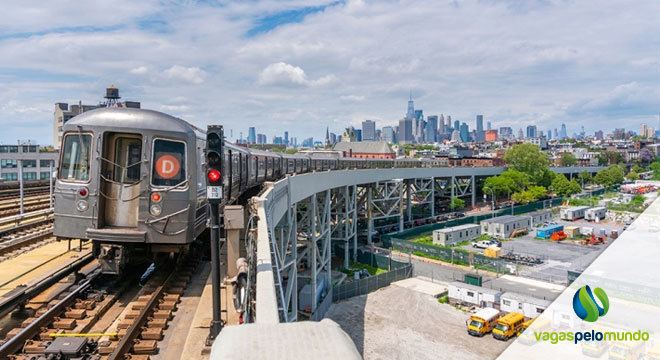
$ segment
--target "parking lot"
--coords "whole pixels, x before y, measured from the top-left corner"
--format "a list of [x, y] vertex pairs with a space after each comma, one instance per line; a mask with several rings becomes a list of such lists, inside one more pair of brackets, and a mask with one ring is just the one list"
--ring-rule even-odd
[[[599, 233], [601, 229], [605, 230], [608, 237], [605, 245], [581, 245], [579, 241], [567, 240], [557, 242], [546, 240], [535, 239], [536, 232], [532, 231], [528, 234], [506, 241], [502, 241], [502, 254], [515, 254], [523, 256], [540, 258], [543, 262], [539, 265], [529, 266], [519, 265], [518, 270], [521, 275], [552, 282], [565, 282], [567, 269], [582, 269], [589, 265], [612, 241], [610, 236], [613, 229], [620, 235], [623, 231], [623, 224], [600, 222], [588, 222], [584, 220], [570, 221], [561, 221], [556, 218], [552, 221], [564, 226], [592, 227], [595, 234]], [[483, 253], [483, 249], [475, 248], [470, 244], [461, 247], [466, 250]]]

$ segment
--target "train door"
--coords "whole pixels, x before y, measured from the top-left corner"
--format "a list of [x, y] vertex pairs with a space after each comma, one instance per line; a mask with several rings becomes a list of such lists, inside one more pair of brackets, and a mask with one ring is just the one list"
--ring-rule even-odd
[[102, 205], [102, 219], [105, 226], [122, 227], [137, 227], [141, 181], [142, 136], [137, 134], [111, 133], [105, 135], [103, 146], [100, 187], [103, 198]]

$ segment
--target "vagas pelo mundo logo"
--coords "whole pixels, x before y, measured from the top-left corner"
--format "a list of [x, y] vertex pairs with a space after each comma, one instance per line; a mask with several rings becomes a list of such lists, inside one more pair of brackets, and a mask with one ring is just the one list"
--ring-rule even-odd
[[[591, 331], [564, 332], [552, 331], [554, 332], [533, 332], [537, 341], [548, 341], [554, 344], [561, 342], [570, 341], [576, 344], [581, 341], [648, 341], [650, 333], [639, 330], [634, 332], [628, 331], [596, 331], [592, 329]], [[584, 285], [576, 291], [573, 297], [573, 309], [576, 315], [581, 319], [588, 322], [595, 322], [607, 314], [610, 306], [609, 298], [604, 290], [600, 288], [594, 288], [593, 291], [589, 285]], [[596, 300], [598, 298], [600, 305]]]

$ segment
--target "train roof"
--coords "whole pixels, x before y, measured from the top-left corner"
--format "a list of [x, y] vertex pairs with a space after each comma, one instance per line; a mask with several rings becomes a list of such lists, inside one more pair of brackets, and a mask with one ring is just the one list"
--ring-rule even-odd
[[149, 130], [174, 132], [194, 134], [196, 129], [195, 127], [183, 120], [157, 111], [131, 108], [100, 108], [94, 110], [88, 111], [74, 117], [65, 123], [64, 130], [75, 130], [80, 126], [84, 129], [87, 127], [105, 127], [112, 128]]

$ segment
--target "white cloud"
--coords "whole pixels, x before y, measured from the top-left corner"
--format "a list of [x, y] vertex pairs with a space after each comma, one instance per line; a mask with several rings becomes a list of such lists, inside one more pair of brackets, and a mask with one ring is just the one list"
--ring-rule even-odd
[[147, 73], [148, 69], [146, 66], [140, 66], [130, 70], [130, 73], [136, 75], [142, 75]]
[[344, 96], [340, 96], [340, 98], [342, 101], [349, 102], [361, 102], [365, 100], [365, 96], [357, 95], [342, 95]]
[[198, 67], [185, 67], [178, 65], [174, 65], [163, 72], [163, 75], [168, 79], [183, 82], [194, 84], [199, 84], [203, 83], [206, 73]]
[[298, 86], [322, 86], [336, 81], [337, 79], [333, 74], [327, 75], [315, 80], [309, 80], [306, 75], [304, 70], [300, 67], [291, 65], [283, 62], [278, 62], [269, 65], [261, 71], [258, 81], [260, 85]]

